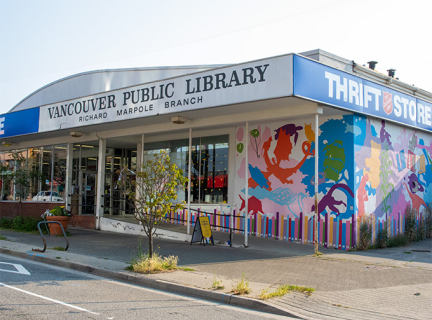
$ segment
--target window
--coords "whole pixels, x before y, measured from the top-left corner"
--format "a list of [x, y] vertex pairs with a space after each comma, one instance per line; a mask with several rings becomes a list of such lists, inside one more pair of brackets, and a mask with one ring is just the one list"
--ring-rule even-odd
[[[224, 203], [228, 201], [227, 197], [228, 165], [228, 134], [221, 136], [217, 136], [197, 138], [192, 139], [191, 170], [191, 203]], [[172, 162], [176, 163], [183, 171], [185, 176], [188, 177], [189, 159], [189, 139], [180, 139], [182, 140], [167, 141], [148, 143], [144, 145], [144, 161], [149, 158], [152, 154], [165, 150], [169, 152]], [[185, 189], [178, 192], [178, 201], [187, 201], [188, 193], [187, 184]]]

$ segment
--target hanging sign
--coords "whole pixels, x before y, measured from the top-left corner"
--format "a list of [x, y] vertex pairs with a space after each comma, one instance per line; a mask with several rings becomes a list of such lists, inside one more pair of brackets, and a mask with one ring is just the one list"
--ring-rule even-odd
[[211, 228], [210, 229], [210, 224], [209, 217], [197, 217], [193, 233], [192, 235], [191, 244], [195, 242], [200, 242], [204, 244], [204, 246], [207, 241], [208, 238], [213, 245], [214, 245]]

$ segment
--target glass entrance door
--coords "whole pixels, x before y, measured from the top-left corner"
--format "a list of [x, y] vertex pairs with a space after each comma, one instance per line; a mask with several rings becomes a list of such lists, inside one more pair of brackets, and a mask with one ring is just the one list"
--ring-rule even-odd
[[96, 201], [97, 179], [97, 171], [81, 170], [82, 178], [82, 182], [83, 182], [81, 191], [82, 199], [81, 210], [81, 214], [95, 214], [96, 208]]

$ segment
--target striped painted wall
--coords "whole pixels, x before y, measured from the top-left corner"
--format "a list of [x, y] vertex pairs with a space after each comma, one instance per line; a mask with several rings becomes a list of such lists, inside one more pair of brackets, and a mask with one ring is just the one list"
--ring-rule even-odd
[[[270, 215], [253, 214], [248, 219], [248, 234], [252, 236], [267, 238], [275, 238], [281, 240], [306, 244], [314, 244], [313, 238], [315, 230], [313, 214], [308, 214], [300, 213], [299, 218], [288, 217], [277, 213]], [[318, 223], [318, 238], [319, 244], [327, 247], [331, 247], [342, 250], [346, 250], [353, 249], [357, 241], [357, 223], [353, 218], [346, 220], [338, 219], [327, 213], [324, 217], [320, 216]], [[212, 229], [217, 231], [230, 232], [222, 227], [230, 228], [231, 217], [229, 216], [229, 212], [222, 212], [215, 209], [213, 212], [192, 211], [191, 218], [191, 226], [194, 227], [197, 216], [210, 216], [210, 221], [213, 226]], [[396, 217], [387, 217], [389, 224], [389, 236], [391, 237], [403, 233], [405, 228], [405, 218], [403, 214], [399, 213]], [[179, 220], [168, 220], [167, 222], [186, 225], [187, 214], [187, 210], [183, 209], [166, 215], [166, 217]], [[234, 209], [233, 229], [244, 229], [244, 213], [239, 215]], [[375, 218], [373, 226], [373, 238], [374, 240], [379, 231], [384, 228], [386, 219]], [[421, 214], [417, 218], [417, 224], [423, 218]], [[224, 214], [227, 216], [219, 216], [214, 214]], [[235, 233], [244, 234], [244, 232], [235, 231]]]

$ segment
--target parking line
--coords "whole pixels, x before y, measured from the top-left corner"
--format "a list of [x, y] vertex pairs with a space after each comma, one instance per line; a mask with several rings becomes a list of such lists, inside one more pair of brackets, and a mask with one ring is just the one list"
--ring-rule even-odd
[[99, 315], [99, 313], [93, 312], [89, 310], [82, 308], [69, 304], [53, 299], [43, 296], [37, 294], [21, 289], [11, 286], [1, 283], [0, 284], [0, 285], [5, 287], [19, 291], [37, 297], [56, 303], [72, 308], [92, 314], [97, 315]]

